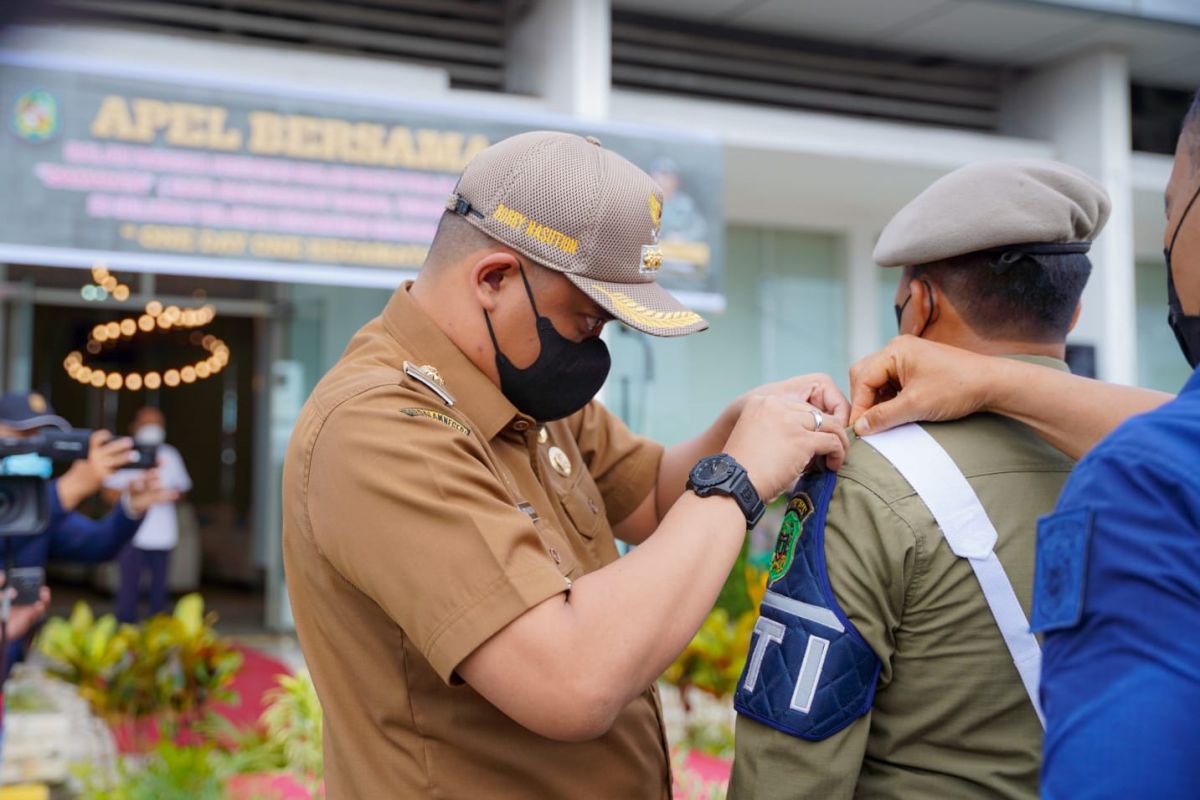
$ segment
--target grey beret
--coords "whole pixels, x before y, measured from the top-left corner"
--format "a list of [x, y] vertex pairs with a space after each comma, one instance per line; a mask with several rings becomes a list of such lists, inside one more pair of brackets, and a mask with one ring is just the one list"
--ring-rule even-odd
[[961, 255], [1022, 244], [1091, 242], [1100, 232], [1108, 218], [1111, 204], [1103, 185], [1079, 170], [1056, 161], [1035, 159], [1007, 159], [975, 163], [960, 168], [940, 178], [898, 212], [883, 230], [874, 251], [874, 261], [884, 267], [925, 264]]

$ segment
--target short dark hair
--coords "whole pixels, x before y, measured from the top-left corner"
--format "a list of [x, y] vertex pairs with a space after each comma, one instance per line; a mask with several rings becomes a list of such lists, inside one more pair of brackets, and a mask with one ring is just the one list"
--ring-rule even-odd
[[994, 266], [998, 257], [997, 253], [975, 253], [909, 268], [912, 279], [931, 279], [948, 298], [972, 330], [983, 338], [1043, 343], [1063, 342], [1069, 331], [1074, 313], [1091, 271], [1091, 262], [1085, 254], [1030, 255], [1003, 269]]
[[474, 252], [496, 246], [500, 244], [455, 212], [447, 210], [442, 215], [423, 267], [427, 271], [434, 271], [442, 267], [452, 264]]

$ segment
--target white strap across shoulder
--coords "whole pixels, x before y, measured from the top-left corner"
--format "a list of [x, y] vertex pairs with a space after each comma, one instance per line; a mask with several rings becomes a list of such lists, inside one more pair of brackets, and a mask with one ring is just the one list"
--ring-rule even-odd
[[1028, 621], [994, 549], [998, 535], [985, 510], [964, 476], [946, 452], [927, 431], [914, 423], [885, 432], [864, 437], [865, 441], [887, 459], [915, 490], [935, 518], [952, 551], [970, 563], [1040, 721], [1045, 724], [1039, 701], [1041, 653], [1036, 637], [1030, 632]]

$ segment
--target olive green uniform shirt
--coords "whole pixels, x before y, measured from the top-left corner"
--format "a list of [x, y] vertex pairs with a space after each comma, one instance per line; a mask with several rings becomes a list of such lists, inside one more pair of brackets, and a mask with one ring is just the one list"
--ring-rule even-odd
[[[954, 556], [927, 507], [890, 463], [866, 442], [855, 441], [830, 501], [825, 530], [825, 550], [831, 584], [840, 607], [883, 663], [872, 710], [828, 739], [812, 743], [739, 716], [730, 800], [774, 800], [778, 798], [905, 798], [1037, 798], [1042, 728], [968, 560]], [[994, 415], [977, 415], [955, 422], [924, 425], [965, 475], [999, 534], [995, 549], [1028, 618], [1030, 612], [1037, 519], [1051, 510], [1074, 463], [1020, 424]], [[1066, 370], [1061, 360], [1022, 358]]]

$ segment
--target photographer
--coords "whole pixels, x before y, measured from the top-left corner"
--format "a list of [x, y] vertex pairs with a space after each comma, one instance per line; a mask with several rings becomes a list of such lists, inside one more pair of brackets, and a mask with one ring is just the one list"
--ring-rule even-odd
[[[174, 501], [176, 493], [162, 489], [156, 470], [149, 470], [140, 478], [132, 482], [107, 516], [95, 521], [73, 510], [84, 500], [99, 490], [105, 478], [135, 460], [134, 444], [129, 438], [113, 439], [107, 431], [97, 431], [91, 436], [87, 458], [75, 462], [60, 478], [49, 481], [48, 493], [49, 511], [47, 528], [37, 535], [5, 539], [4, 561], [16, 567], [43, 567], [51, 560], [90, 563], [110, 561], [135, 535], [148, 508], [157, 503]], [[42, 396], [35, 393], [13, 393], [0, 397], [0, 437], [31, 438], [47, 428], [68, 429], [70, 424], [56, 415]], [[49, 479], [53, 468], [52, 460], [35, 453], [8, 456], [0, 461], [0, 475], [32, 475]], [[23, 644], [14, 640], [7, 649], [3, 676], [22, 654]]]

